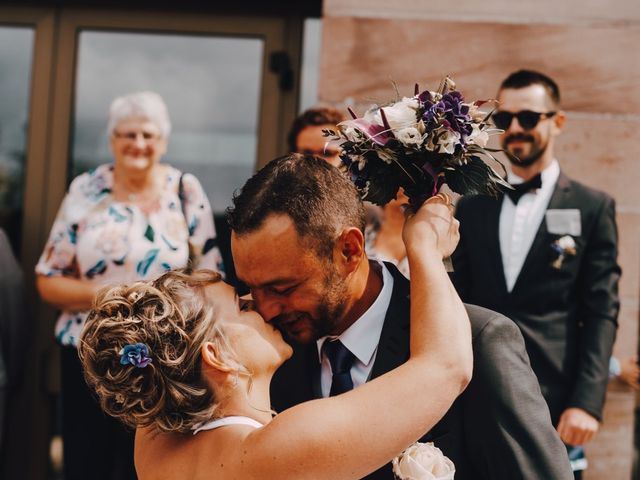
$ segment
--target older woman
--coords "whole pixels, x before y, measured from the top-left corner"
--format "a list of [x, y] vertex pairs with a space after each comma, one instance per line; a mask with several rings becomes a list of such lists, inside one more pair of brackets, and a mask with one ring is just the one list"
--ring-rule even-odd
[[221, 256], [216, 244], [214, 224], [209, 202], [197, 179], [159, 161], [166, 152], [171, 125], [166, 107], [161, 97], [153, 92], [139, 92], [115, 99], [111, 105], [108, 130], [114, 163], [102, 165], [74, 179], [61, 206], [43, 253], [36, 267], [38, 290], [44, 300], [62, 310], [55, 329], [56, 340], [62, 345], [62, 400], [65, 479], [88, 478], [135, 478], [133, 463], [133, 435], [112, 419], [105, 417], [84, 383], [77, 355], [77, 340], [97, 291], [105, 285], [154, 278], [167, 271], [190, 265], [197, 268], [221, 269]]

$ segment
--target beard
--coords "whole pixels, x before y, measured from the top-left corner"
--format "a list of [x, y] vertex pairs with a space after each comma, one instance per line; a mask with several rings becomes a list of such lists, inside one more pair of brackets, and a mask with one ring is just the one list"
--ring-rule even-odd
[[[511, 134], [503, 140], [503, 148], [508, 154], [509, 161], [514, 165], [523, 167], [527, 167], [537, 162], [545, 152], [548, 146], [548, 142], [541, 145], [535, 138], [534, 136], [524, 133]], [[514, 142], [514, 141], [527, 142], [531, 144], [530, 152], [526, 155], [517, 152], [519, 148], [514, 152], [508, 148], [510, 143]]]
[[[348, 296], [346, 279], [342, 278], [333, 265], [328, 262], [325, 273], [320, 300], [313, 315], [307, 312], [295, 312], [278, 316], [273, 323], [289, 343], [307, 344], [327, 335], [334, 334], [339, 328], [343, 318], [347, 304]], [[302, 324], [305, 328], [300, 328]]]

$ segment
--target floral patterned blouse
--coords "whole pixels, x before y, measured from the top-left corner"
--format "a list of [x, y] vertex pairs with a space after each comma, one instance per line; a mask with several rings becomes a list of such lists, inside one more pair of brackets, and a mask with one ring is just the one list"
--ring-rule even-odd
[[[222, 272], [222, 259], [217, 243], [211, 208], [205, 193], [197, 179], [192, 174], [184, 174], [172, 167], [166, 167], [166, 179], [158, 210], [146, 214], [135, 205], [117, 201], [112, 198], [113, 165], [101, 165], [95, 169], [80, 175], [73, 180], [60, 208], [44, 250], [35, 269], [37, 274], [48, 276], [67, 276], [102, 285], [152, 279], [169, 270], [186, 266], [190, 259], [194, 268], [208, 268]], [[63, 345], [77, 346], [77, 342], [88, 313], [63, 311], [57, 322], [55, 330], [56, 340]], [[182, 180], [183, 205], [179, 194], [180, 177]]]

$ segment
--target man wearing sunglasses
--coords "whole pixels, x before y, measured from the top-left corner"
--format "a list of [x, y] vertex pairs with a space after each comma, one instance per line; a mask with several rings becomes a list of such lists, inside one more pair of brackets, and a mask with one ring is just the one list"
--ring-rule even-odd
[[560, 109], [559, 89], [553, 80], [538, 72], [522, 70], [512, 74], [504, 80], [498, 93], [499, 106], [492, 116], [494, 124], [503, 131], [501, 144], [511, 164], [508, 180], [515, 188], [496, 198], [481, 196], [461, 199], [456, 215], [460, 221], [461, 242], [453, 256], [454, 267], [453, 280], [463, 300], [495, 310], [513, 319], [523, 332], [529, 356], [558, 433], [567, 446], [575, 476], [578, 480], [587, 464], [582, 447], [592, 439], [598, 430], [604, 404], [608, 375], [608, 366], [617, 328], [619, 267], [617, 263], [617, 231], [613, 198], [568, 178], [561, 170], [555, 155], [555, 143], [565, 123], [565, 115]]

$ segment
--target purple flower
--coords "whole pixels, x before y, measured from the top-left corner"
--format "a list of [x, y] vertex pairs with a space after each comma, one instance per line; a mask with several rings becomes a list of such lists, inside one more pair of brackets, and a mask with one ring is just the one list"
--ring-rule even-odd
[[138, 368], [144, 368], [153, 361], [149, 356], [149, 347], [143, 343], [137, 343], [135, 344], [130, 344], [123, 347], [119, 352], [121, 365], [126, 365], [130, 364]]
[[456, 91], [454, 91], [444, 95], [441, 101], [445, 107], [445, 125], [451, 130], [460, 134], [463, 139], [472, 133], [471, 119], [468, 114], [469, 112], [469, 107], [463, 103], [464, 99], [461, 93]]
[[428, 132], [435, 130], [440, 126], [444, 126], [448, 129], [459, 134], [463, 142], [465, 137], [471, 135], [473, 129], [469, 112], [469, 106], [464, 103], [464, 99], [461, 93], [457, 91], [453, 91], [446, 94], [436, 103], [430, 92], [426, 91], [418, 96], [421, 106], [425, 109], [422, 118]]

